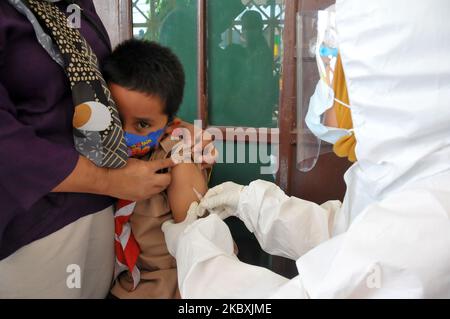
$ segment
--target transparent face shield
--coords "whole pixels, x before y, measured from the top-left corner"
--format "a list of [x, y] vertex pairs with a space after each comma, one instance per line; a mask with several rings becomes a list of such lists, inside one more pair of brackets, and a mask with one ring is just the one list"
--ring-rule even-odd
[[[334, 73], [338, 56], [338, 49], [336, 25], [336, 16], [333, 5], [330, 9], [315, 11], [303, 11], [297, 15], [297, 58], [298, 62], [297, 71], [297, 130], [297, 169], [303, 172], [308, 172], [314, 168], [321, 154], [333, 152], [333, 145], [322, 141], [311, 131], [305, 121], [307, 117], [317, 122], [318, 126], [332, 127], [337, 125], [332, 108], [334, 101], [333, 85]], [[310, 110], [311, 99], [318, 97], [318, 90], [326, 102], [321, 101], [321, 109]]]

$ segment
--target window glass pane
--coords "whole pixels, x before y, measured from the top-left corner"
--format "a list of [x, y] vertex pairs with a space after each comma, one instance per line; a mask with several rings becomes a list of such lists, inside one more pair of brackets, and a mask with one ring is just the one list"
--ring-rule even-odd
[[228, 126], [261, 127], [277, 127], [282, 55], [283, 55], [282, 38], [284, 23], [284, 0], [208, 0], [208, 73], [209, 113], [211, 125]]
[[197, 34], [197, 0], [132, 0], [133, 12], [132, 10], [133, 29], [134, 37], [155, 41], [171, 48], [180, 59], [184, 67], [186, 75], [186, 86], [184, 100], [179, 112], [178, 116], [184, 120], [192, 122], [197, 118]]

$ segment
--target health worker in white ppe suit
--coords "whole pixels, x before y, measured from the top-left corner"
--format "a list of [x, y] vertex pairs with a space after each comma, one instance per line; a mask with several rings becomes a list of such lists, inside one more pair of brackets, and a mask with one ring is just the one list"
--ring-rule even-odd
[[[211, 190], [199, 205], [193, 204], [184, 223], [176, 225], [170, 221], [163, 226], [169, 250], [177, 260], [180, 290], [183, 298], [450, 298], [450, 64], [448, 60], [450, 52], [450, 1], [446, 0], [338, 0], [335, 7], [338, 45], [345, 72], [357, 145], [356, 150], [357, 161], [346, 174], [347, 193], [342, 204], [336, 201], [321, 205], [287, 196], [274, 184], [258, 180], [245, 187], [228, 182]], [[230, 231], [222, 219], [233, 215], [241, 219], [268, 253], [296, 260], [299, 276], [289, 280], [266, 269], [241, 263], [235, 255]], [[196, 215], [206, 207], [212, 215], [200, 220]]]

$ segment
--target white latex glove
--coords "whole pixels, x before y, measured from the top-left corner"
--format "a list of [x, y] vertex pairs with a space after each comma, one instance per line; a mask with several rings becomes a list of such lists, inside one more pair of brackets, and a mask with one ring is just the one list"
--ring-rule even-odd
[[187, 213], [186, 219], [181, 223], [176, 224], [173, 220], [166, 221], [162, 226], [162, 230], [165, 236], [166, 244], [170, 254], [175, 258], [178, 247], [180, 236], [184, 233], [186, 229], [196, 221], [201, 214], [203, 212], [199, 210], [199, 206], [197, 202], [193, 202], [190, 207]]
[[223, 220], [229, 217], [234, 216], [238, 217], [237, 210], [240, 198], [241, 193], [245, 187], [232, 182], [227, 182], [213, 188], [208, 191], [201, 202], [199, 206], [199, 210], [206, 210], [213, 214], [217, 214]]

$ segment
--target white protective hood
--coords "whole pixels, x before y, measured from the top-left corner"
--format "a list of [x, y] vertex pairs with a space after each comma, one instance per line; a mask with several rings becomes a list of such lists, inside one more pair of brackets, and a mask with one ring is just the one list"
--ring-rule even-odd
[[[450, 0], [338, 0], [336, 5], [339, 46], [346, 76], [357, 144], [356, 153], [358, 161], [346, 174], [347, 192], [341, 211], [336, 215], [332, 239], [300, 258], [297, 263], [302, 283], [311, 297], [318, 298], [413, 298], [445, 297], [449, 295], [450, 239], [449, 235], [450, 111], [450, 64], [447, 60], [450, 52]], [[373, 273], [373, 279], [379, 275], [380, 289], [369, 285]]]
[[413, 182], [446, 171], [450, 170], [450, 62], [448, 61], [450, 49], [450, 0], [372, 0], [368, 1], [352, 0], [338, 0], [336, 6], [340, 48], [349, 92], [357, 144], [356, 151], [358, 162], [346, 175], [346, 180], [349, 187], [344, 209], [350, 211], [353, 218], [372, 202], [377, 201]]

